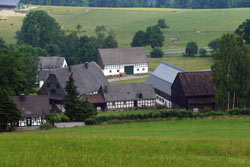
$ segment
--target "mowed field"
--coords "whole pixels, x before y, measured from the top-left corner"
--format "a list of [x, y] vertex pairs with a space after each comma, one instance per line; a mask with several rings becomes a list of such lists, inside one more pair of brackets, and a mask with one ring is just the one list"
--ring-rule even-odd
[[54, 129], [46, 131], [20, 132], [0, 134], [0, 167], [24, 167], [28, 166], [47, 167], [63, 166], [72, 167], [119, 167], [181, 167], [243, 167], [250, 166], [250, 118], [226, 118], [228, 119], [187, 120], [156, 122], [137, 123], [114, 125], [88, 126], [79, 128], [59, 129]]
[[[141, 30], [145, 30], [147, 26], [156, 24], [158, 19], [165, 19], [170, 28], [166, 32], [166, 40], [164, 48], [184, 48], [187, 42], [192, 41], [197, 42], [200, 47], [205, 47], [212, 40], [221, 37], [224, 33], [233, 32], [244, 20], [249, 19], [250, 13], [250, 9], [245, 8], [241, 9], [225, 9], [213, 10], [209, 9], [205, 10], [177, 9], [154, 9], [132, 8], [123, 9], [99, 8], [66, 7], [54, 7], [40, 6], [37, 10], [45, 10], [61, 24], [64, 30], [75, 30], [76, 24], [81, 24], [86, 31], [86, 33], [79, 33], [79, 35], [94, 35], [95, 27], [99, 25], [105, 25], [108, 29], [112, 29], [115, 33], [119, 43], [119, 47], [129, 47], [129, 46], [136, 31]], [[15, 42], [14, 37], [16, 30], [20, 29], [23, 17], [9, 17], [7, 21], [0, 21], [0, 37], [2, 37], [9, 43]], [[180, 41], [174, 42], [168, 42], [171, 37], [178, 37]]]

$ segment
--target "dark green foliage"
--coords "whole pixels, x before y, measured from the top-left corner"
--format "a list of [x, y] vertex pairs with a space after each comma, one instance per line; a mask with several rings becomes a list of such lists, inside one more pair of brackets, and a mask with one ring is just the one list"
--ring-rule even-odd
[[27, 82], [24, 87], [24, 91], [23, 93], [27, 94], [36, 92], [35, 91], [34, 88], [36, 88], [36, 84], [37, 80], [38, 70], [37, 70], [39, 62], [39, 51], [40, 49], [27, 45], [21, 45], [17, 50], [17, 52], [23, 55], [22, 57], [23, 59], [23, 67], [22, 69], [25, 74], [25, 78]]
[[16, 105], [13, 101], [8, 91], [2, 88], [0, 88], [0, 130], [6, 131], [9, 123], [11, 128], [12, 127], [16, 125], [17, 123], [21, 118], [21, 113], [19, 109], [18, 109]]
[[153, 58], [162, 58], [164, 54], [165, 53], [161, 50], [162, 49], [157, 47], [153, 49], [150, 53], [150, 57]]
[[212, 66], [213, 76], [213, 82], [216, 88], [216, 100], [221, 109], [228, 109], [237, 107], [239, 108], [243, 108], [247, 106], [250, 98], [249, 94], [250, 72], [250, 56], [249, 47], [244, 43], [242, 38], [238, 37], [234, 34], [226, 34], [221, 38], [220, 47], [216, 53], [214, 57], [216, 63]]
[[40, 129], [44, 130], [48, 130], [54, 127], [53, 126], [51, 123], [47, 122], [44, 124], [40, 125]]
[[103, 48], [118, 48], [118, 43], [115, 38], [114, 35], [108, 35], [106, 39], [105, 38]]
[[142, 47], [147, 45], [146, 33], [144, 31], [140, 30], [141, 31], [136, 32], [135, 36], [133, 38], [131, 45], [133, 47]]
[[64, 122], [68, 122], [70, 120], [68, 116], [64, 114], [62, 114], [52, 113], [52, 115], [51, 113], [49, 117], [49, 121], [53, 126], [54, 124], [55, 123]]
[[213, 51], [216, 51], [220, 46], [220, 39], [215, 39], [211, 41], [208, 45], [212, 50], [213, 48]]
[[0, 53], [6, 53], [10, 52], [10, 51], [4, 40], [1, 38], [0, 39]]
[[199, 55], [202, 57], [206, 57], [207, 56], [207, 52], [206, 49], [202, 48], [200, 48], [199, 51]]
[[159, 27], [162, 29], [166, 29], [170, 27], [166, 25], [168, 24], [166, 24], [164, 19], [159, 19], [157, 25]]
[[235, 33], [238, 35], [242, 36], [244, 40], [245, 40], [247, 44], [250, 44], [250, 19], [248, 19], [240, 25], [239, 26], [236, 30]]
[[111, 30], [112, 31], [107, 31], [106, 27], [103, 25], [101, 26], [97, 26], [95, 30], [96, 36], [97, 38], [98, 48], [116, 48], [118, 47], [118, 43], [116, 39], [115, 40], [115, 35], [113, 31]]
[[191, 57], [195, 56], [198, 52], [198, 47], [196, 43], [192, 41], [188, 43], [187, 43], [185, 51], [185, 56]]
[[164, 45], [164, 41], [165, 39], [162, 31], [161, 30], [158, 26], [149, 26], [151, 27], [147, 27], [146, 34], [147, 44], [151, 46], [153, 48], [158, 47], [162, 47]]
[[56, 44], [62, 39], [63, 33], [59, 25], [55, 20], [55, 19], [50, 16], [44, 11], [36, 10], [38, 11], [31, 11], [24, 19], [23, 24], [21, 30], [17, 32], [16, 36], [19, 44], [24, 43], [37, 47], [45, 48], [47, 44]]
[[60, 54], [60, 50], [58, 46], [59, 45], [53, 44], [47, 44], [45, 48], [46, 52], [47, 53], [51, 56], [59, 56]]
[[232, 115], [230, 116], [239, 115], [250, 115], [250, 108], [246, 109], [236, 109], [230, 110], [227, 112], [218, 111], [214, 111], [209, 108], [205, 108], [204, 112], [200, 112], [196, 113], [191, 111], [185, 110], [152, 110], [151, 112], [143, 113], [138, 112], [136, 113], [122, 113], [118, 115], [96, 116], [91, 117], [87, 119], [85, 123], [88, 125], [92, 125], [104, 123], [104, 122], [111, 123], [121, 123], [127, 120], [142, 121], [152, 120], [167, 119], [176, 118], [181, 119], [188, 118], [192, 119], [199, 118], [214, 117], [221, 116], [225, 116]]
[[64, 98], [64, 107], [66, 111], [65, 114], [73, 121], [84, 121], [89, 117], [93, 115], [96, 115], [96, 111], [93, 105], [86, 100], [87, 101], [83, 101], [83, 100], [79, 98], [79, 94], [75, 85], [74, 84], [75, 80], [74, 82], [73, 74], [71, 74], [68, 81], [67, 81], [65, 89], [66, 93], [67, 93]]

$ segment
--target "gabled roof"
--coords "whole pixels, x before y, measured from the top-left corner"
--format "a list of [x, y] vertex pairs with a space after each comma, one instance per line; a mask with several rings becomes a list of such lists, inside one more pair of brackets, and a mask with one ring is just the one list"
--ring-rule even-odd
[[146, 63], [148, 62], [147, 57], [144, 51], [144, 48], [142, 47], [136, 47], [132, 48], [118, 48], [104, 49], [100, 49], [98, 50], [101, 60], [100, 60], [102, 65], [112, 65], [127, 64]]
[[88, 99], [90, 103], [95, 104], [101, 103], [105, 103], [105, 99], [104, 99], [103, 95], [99, 94], [95, 94], [91, 95], [86, 95], [82, 96], [83, 101], [84, 100]]
[[162, 62], [157, 68], [149, 77], [146, 81], [148, 83], [152, 83], [154, 87], [155, 88], [171, 96], [171, 87], [176, 77], [179, 72], [184, 72], [186, 71], [182, 69], [172, 65], [165, 62]]
[[50, 114], [50, 107], [49, 100], [49, 96], [45, 95], [27, 96], [22, 95], [20, 96], [14, 96], [13, 99], [18, 108], [19, 109], [20, 109], [22, 117], [37, 117], [46, 116]]
[[102, 89], [104, 95], [105, 101], [109, 102], [110, 101], [127, 101], [140, 100], [155, 99], [155, 92], [153, 87], [152, 84], [148, 83], [123, 83], [119, 84], [114, 84], [110, 85], [105, 88]]
[[109, 84], [103, 73], [99, 67], [96, 63], [92, 62], [93, 63], [88, 63], [71, 66], [67, 68], [61, 68], [53, 70], [50, 71], [51, 75], [55, 75], [60, 85], [61, 85], [64, 89], [71, 73], [73, 73], [74, 80], [80, 95], [81, 95], [99, 91], [100, 86], [104, 86]]
[[38, 68], [41, 69], [51, 69], [62, 68], [64, 63], [64, 61], [66, 61], [64, 57], [40, 57], [39, 66]]
[[17, 4], [18, 4], [20, 0], [0, 0], [0, 6], [14, 6], [12, 7], [17, 6]]
[[186, 96], [205, 96], [214, 95], [215, 93], [215, 88], [213, 84], [212, 83], [212, 72], [210, 71], [200, 71], [196, 72], [183, 72], [178, 74], [177, 76], [180, 81], [181, 84], [184, 92]]

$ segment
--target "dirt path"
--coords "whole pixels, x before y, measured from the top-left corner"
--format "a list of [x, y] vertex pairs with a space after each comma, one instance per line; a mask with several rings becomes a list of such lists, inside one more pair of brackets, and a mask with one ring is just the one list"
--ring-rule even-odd
[[26, 16], [26, 14], [16, 12], [13, 10], [0, 10], [0, 17], [11, 17], [15, 16], [22, 17]]

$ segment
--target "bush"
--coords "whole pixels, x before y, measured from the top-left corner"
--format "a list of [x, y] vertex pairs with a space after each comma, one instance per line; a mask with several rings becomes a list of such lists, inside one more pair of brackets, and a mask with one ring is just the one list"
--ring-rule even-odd
[[40, 129], [45, 130], [47, 130], [53, 128], [52, 124], [48, 122], [47, 122], [44, 124], [40, 125]]
[[195, 56], [198, 52], [198, 45], [194, 42], [193, 41], [188, 43], [187, 43], [185, 51], [185, 56], [191, 57]]
[[150, 57], [153, 58], [162, 58], [164, 54], [164, 52], [159, 48], [157, 47], [153, 49], [150, 53]]
[[49, 117], [49, 121], [53, 126], [54, 124], [55, 123], [64, 122], [68, 122], [70, 120], [69, 117], [64, 114], [60, 114], [52, 113], [52, 115], [51, 113]]
[[199, 51], [199, 55], [202, 57], [206, 57], [207, 56], [207, 52], [206, 49], [202, 48], [200, 48]]

